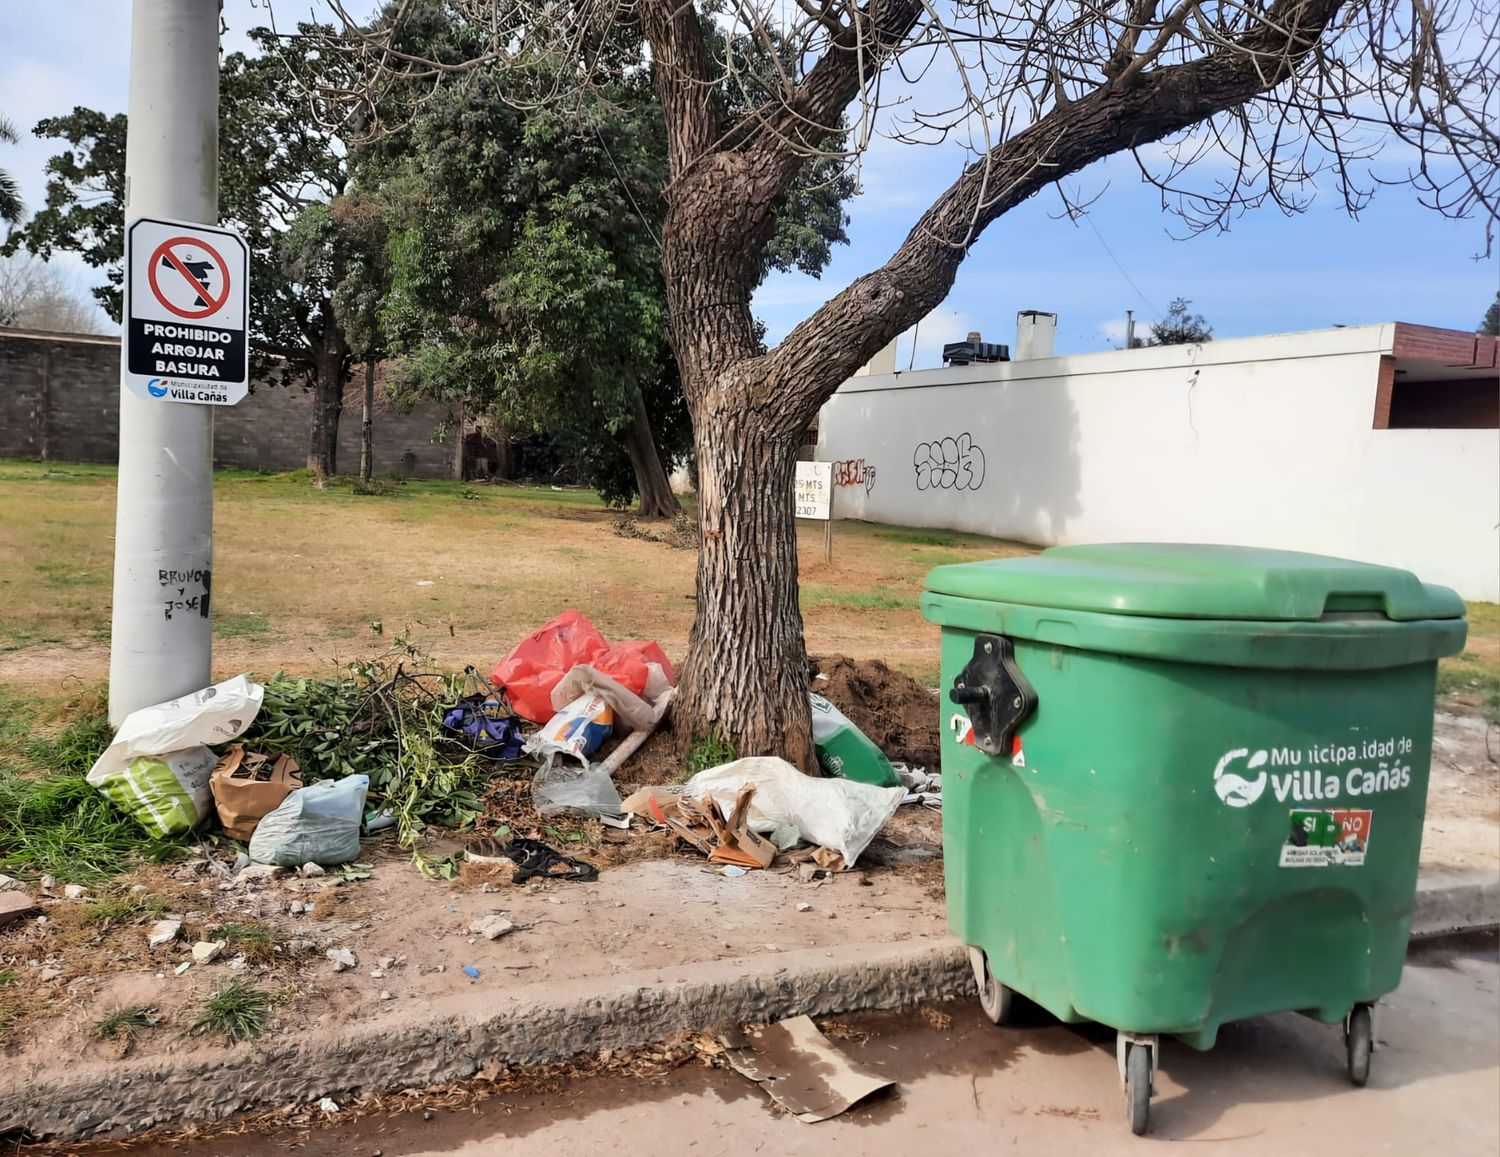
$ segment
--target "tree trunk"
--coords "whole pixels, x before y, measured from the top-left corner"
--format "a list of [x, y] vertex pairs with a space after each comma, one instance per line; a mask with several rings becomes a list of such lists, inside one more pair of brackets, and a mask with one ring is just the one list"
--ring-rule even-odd
[[695, 423], [700, 539], [696, 584], [696, 613], [674, 713], [679, 743], [714, 734], [730, 741], [739, 756], [777, 754], [817, 775], [810, 719], [808, 668], [798, 596], [798, 567], [793, 483], [797, 453], [796, 435], [765, 427], [760, 409], [746, 405], [721, 408]]
[[643, 397], [637, 390], [634, 405], [634, 414], [630, 422], [619, 430], [617, 435], [628, 455], [633, 469], [639, 501], [637, 515], [646, 519], [669, 519], [680, 513], [681, 508], [671, 489], [669, 478], [657, 450]]
[[366, 359], [362, 406], [360, 481], [367, 484], [371, 481], [373, 469], [373, 414], [375, 367], [375, 360], [373, 356]]
[[308, 468], [312, 473], [315, 484], [321, 487], [337, 472], [337, 442], [345, 379], [345, 360], [349, 349], [337, 329], [328, 328], [324, 333], [317, 349], [313, 394], [313, 410], [308, 459]]

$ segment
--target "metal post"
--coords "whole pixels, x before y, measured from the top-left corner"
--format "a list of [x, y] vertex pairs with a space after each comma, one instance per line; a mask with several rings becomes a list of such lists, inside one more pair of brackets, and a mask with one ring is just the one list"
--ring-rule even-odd
[[[119, 461], [111, 647], [109, 716], [116, 725], [132, 710], [191, 692], [211, 683], [212, 451], [212, 406], [155, 402], [137, 396], [122, 385], [120, 393]], [[220, 0], [133, 0], [125, 191], [125, 223], [147, 216], [210, 224], [218, 221], [218, 61]], [[168, 603], [197, 597], [198, 610], [169, 609]]]
[[834, 498], [834, 488], [830, 486], [828, 516], [825, 526], [825, 564], [831, 565], [832, 561], [833, 535], [833, 523], [832, 510]]

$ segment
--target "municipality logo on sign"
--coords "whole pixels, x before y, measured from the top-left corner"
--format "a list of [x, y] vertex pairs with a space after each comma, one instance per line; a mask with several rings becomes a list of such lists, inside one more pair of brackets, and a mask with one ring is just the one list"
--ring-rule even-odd
[[[1266, 750], [1258, 750], [1252, 755], [1244, 747], [1227, 752], [1218, 762], [1214, 772], [1215, 790], [1222, 802], [1232, 807], [1243, 808], [1256, 802], [1263, 793], [1267, 784], [1268, 774], [1264, 768], [1269, 758]], [[1238, 761], [1248, 757], [1243, 769], [1250, 772], [1260, 768], [1259, 775], [1251, 779], [1230, 768]]]
[[1245, 808], [1257, 802], [1269, 789], [1277, 801], [1301, 803], [1345, 797], [1359, 797], [1406, 789], [1412, 784], [1413, 768], [1407, 759], [1416, 753], [1416, 745], [1410, 736], [1397, 735], [1346, 742], [1325, 743], [1303, 748], [1277, 747], [1262, 749], [1237, 748], [1222, 755], [1214, 770], [1214, 788], [1221, 801], [1232, 808]]
[[150, 379], [147, 385], [148, 393], [153, 397], [159, 398], [167, 395], [171, 383], [159, 377]]

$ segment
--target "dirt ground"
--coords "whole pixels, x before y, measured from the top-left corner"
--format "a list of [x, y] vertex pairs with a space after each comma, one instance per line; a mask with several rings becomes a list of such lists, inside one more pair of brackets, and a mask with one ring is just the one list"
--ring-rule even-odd
[[[336, 868], [310, 879], [285, 870], [263, 881], [229, 875], [229, 852], [169, 868], [144, 867], [92, 895], [122, 897], [139, 884], [185, 921], [181, 938], [153, 950], [146, 943], [152, 917], [144, 913], [103, 926], [89, 920], [90, 900], [44, 899], [45, 925], [29, 919], [0, 936], [0, 966], [14, 974], [5, 996], [16, 1022], [0, 1043], [7, 1064], [54, 1063], [59, 1054], [99, 1062], [121, 1055], [120, 1044], [94, 1040], [94, 1028], [107, 1013], [129, 1005], [153, 1009], [162, 1026], [140, 1032], [133, 1045], [137, 1054], [221, 1048], [220, 1038], [184, 1035], [211, 989], [237, 975], [278, 996], [267, 1033], [314, 1033], [432, 1003], [473, 988], [515, 993], [517, 1000], [565, 981], [849, 943], [897, 941], [943, 934], [940, 815], [913, 804], [899, 811], [852, 871], [805, 880], [792, 868], [727, 877], [697, 854], [682, 853], [605, 868], [595, 883], [548, 880], [513, 886], [505, 872], [470, 863], [455, 882], [423, 878], [387, 840], [367, 844], [361, 859], [371, 867], [370, 878], [346, 883]], [[233, 941], [218, 960], [177, 973], [195, 941], [222, 939], [224, 925], [263, 927], [276, 946], [241, 961]], [[517, 929], [493, 942], [474, 934], [471, 923], [501, 912]], [[353, 951], [358, 965], [339, 972], [326, 953], [343, 947]], [[450, 849], [437, 840], [425, 850], [435, 855]], [[626, 841], [650, 836], [611, 832]]]
[[1439, 712], [1435, 717], [1434, 744], [1423, 838], [1422, 861], [1424, 869], [1448, 868], [1479, 869], [1500, 873], [1500, 725], [1483, 718]]

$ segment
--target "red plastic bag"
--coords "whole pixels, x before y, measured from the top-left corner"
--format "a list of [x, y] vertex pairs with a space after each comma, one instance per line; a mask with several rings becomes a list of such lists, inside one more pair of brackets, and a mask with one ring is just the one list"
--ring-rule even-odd
[[643, 694], [648, 682], [649, 673], [648, 664], [655, 663], [660, 665], [668, 685], [675, 685], [675, 675], [670, 661], [656, 642], [631, 641], [612, 645], [602, 654], [590, 661], [590, 665], [603, 674], [607, 674], [638, 696]]
[[591, 663], [610, 649], [606, 640], [582, 613], [570, 608], [544, 625], [525, 639], [494, 667], [490, 677], [493, 684], [505, 690], [516, 713], [532, 722], [545, 723], [554, 715], [550, 697], [553, 688], [575, 665]]

